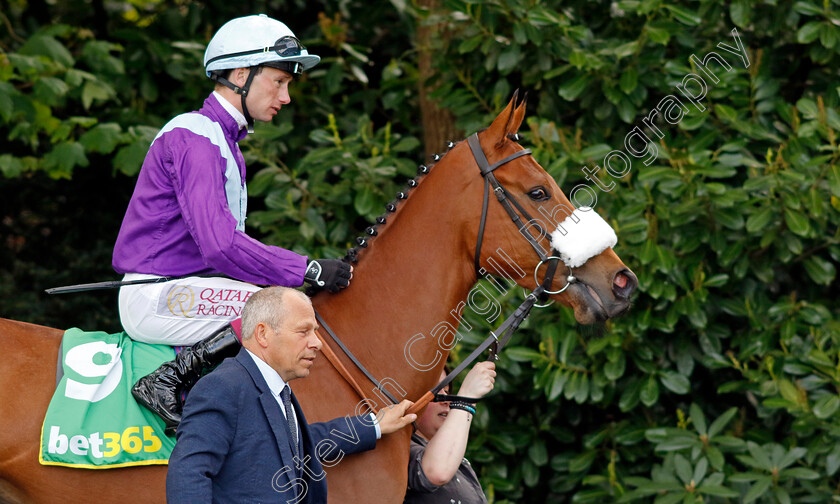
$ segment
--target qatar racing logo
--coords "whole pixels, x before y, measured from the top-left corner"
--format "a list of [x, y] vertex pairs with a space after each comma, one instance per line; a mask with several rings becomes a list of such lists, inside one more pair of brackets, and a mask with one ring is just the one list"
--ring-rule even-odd
[[157, 315], [169, 318], [204, 320], [228, 320], [239, 317], [246, 302], [252, 294], [250, 290], [213, 287], [200, 287], [177, 284], [169, 287], [162, 292], [158, 304]]

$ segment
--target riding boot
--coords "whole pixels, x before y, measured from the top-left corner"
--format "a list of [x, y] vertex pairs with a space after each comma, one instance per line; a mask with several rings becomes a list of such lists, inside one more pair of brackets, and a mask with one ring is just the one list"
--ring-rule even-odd
[[207, 338], [190, 347], [183, 349], [174, 360], [165, 363], [152, 373], [140, 379], [132, 389], [132, 394], [138, 402], [162, 418], [165, 422], [167, 435], [173, 435], [181, 419], [183, 404], [182, 396], [190, 390], [200, 377], [208, 373], [226, 358], [235, 356], [239, 352], [241, 345], [231, 325], [226, 326]]

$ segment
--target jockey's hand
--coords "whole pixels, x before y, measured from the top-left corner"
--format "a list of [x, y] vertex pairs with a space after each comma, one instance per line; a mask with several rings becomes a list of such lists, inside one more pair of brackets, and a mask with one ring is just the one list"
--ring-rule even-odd
[[307, 269], [304, 278], [304, 280], [319, 289], [326, 289], [334, 293], [348, 286], [351, 279], [353, 270], [352, 266], [340, 260], [332, 259], [319, 259], [317, 260], [311, 260], [307, 265]]

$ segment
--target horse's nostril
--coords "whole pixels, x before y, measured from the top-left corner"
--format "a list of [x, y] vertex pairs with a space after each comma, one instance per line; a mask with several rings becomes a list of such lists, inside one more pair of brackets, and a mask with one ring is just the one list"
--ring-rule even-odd
[[622, 288], [624, 288], [628, 282], [627, 277], [623, 273], [619, 273], [615, 278], [614, 283], [617, 287]]
[[638, 282], [634, 274], [627, 269], [616, 274], [613, 281], [613, 292], [615, 296], [626, 300], [635, 290], [638, 284]]

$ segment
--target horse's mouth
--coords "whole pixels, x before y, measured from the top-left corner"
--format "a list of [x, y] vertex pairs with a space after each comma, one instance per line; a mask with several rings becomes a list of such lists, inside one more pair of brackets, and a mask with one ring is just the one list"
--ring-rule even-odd
[[586, 324], [597, 322], [602, 322], [610, 318], [604, 306], [600, 297], [595, 289], [579, 279], [569, 288], [573, 291], [580, 302], [579, 306], [584, 313], [579, 313], [578, 309], [575, 310], [575, 315], [578, 322]]

